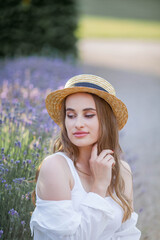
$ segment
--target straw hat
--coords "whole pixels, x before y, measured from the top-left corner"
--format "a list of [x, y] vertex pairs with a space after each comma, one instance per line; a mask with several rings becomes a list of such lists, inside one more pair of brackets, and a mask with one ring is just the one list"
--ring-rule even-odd
[[128, 117], [128, 113], [127, 108], [123, 102], [119, 99], [116, 96], [115, 90], [114, 88], [109, 82], [102, 78], [94, 75], [86, 74], [81, 74], [83, 75], [79, 75], [75, 76], [68, 80], [64, 88], [64, 89], [57, 90], [49, 94], [46, 99], [46, 107], [49, 114], [56, 124], [60, 125], [61, 124], [60, 117], [60, 111], [62, 102], [65, 98], [66, 97], [71, 94], [81, 92], [92, 93], [100, 97], [106, 101], [111, 107], [117, 119], [118, 125], [119, 130], [123, 128], [127, 121]]

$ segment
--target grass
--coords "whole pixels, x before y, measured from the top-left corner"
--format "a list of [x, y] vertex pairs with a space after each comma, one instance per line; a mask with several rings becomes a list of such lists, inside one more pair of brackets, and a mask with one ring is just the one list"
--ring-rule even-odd
[[150, 21], [136, 20], [120, 19], [97, 17], [85, 16], [79, 19], [79, 26], [76, 35], [79, 38], [124, 38], [145, 39], [150, 39], [159, 40], [160, 38], [160, 22], [158, 21]]

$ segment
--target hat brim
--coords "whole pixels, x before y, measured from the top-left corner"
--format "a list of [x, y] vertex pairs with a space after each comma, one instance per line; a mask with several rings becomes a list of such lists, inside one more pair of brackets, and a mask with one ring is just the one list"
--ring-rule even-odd
[[106, 101], [111, 107], [117, 119], [118, 125], [118, 129], [120, 130], [123, 128], [127, 121], [128, 117], [128, 113], [126, 105], [119, 99], [115, 96], [109, 93], [104, 91], [86, 87], [71, 87], [73, 88], [68, 88], [57, 90], [53, 92], [51, 92], [46, 98], [46, 102], [45, 100], [47, 110], [49, 115], [53, 119], [55, 123], [59, 125], [61, 124], [61, 120], [60, 113], [62, 102], [66, 97], [72, 94], [81, 92], [90, 93], [94, 94], [100, 97]]

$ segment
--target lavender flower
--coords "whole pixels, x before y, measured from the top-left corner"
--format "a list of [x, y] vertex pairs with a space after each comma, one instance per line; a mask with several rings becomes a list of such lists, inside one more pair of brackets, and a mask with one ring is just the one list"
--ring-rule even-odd
[[13, 187], [9, 184], [5, 184], [5, 189], [7, 190], [11, 190], [12, 188]]
[[25, 177], [21, 178], [16, 178], [12, 180], [15, 184], [16, 183], [21, 184], [25, 179]]
[[36, 149], [36, 143], [33, 144], [34, 149]]
[[25, 156], [27, 153], [26, 149], [23, 154]]
[[25, 224], [25, 221], [21, 221], [21, 223], [24, 227]]
[[21, 148], [21, 143], [22, 142], [18, 141], [18, 147]]
[[13, 209], [9, 210], [8, 214], [12, 216], [16, 216], [19, 217], [19, 215], [17, 211], [12, 208]]
[[0, 230], [0, 238], [1, 238], [3, 234], [3, 230]]
[[0, 177], [1, 183], [5, 183], [7, 181], [5, 179], [1, 178]]
[[29, 200], [30, 198], [30, 193], [27, 193], [25, 196], [26, 200]]
[[4, 154], [4, 148], [1, 148], [1, 154]]
[[32, 161], [29, 159], [27, 159], [27, 163], [30, 164], [31, 164]]

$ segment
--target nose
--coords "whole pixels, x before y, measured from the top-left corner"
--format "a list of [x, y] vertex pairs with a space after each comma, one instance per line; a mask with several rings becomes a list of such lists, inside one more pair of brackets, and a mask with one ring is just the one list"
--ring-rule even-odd
[[82, 116], [81, 118], [80, 116], [76, 118], [75, 126], [78, 130], [79, 129], [84, 127], [84, 122], [82, 118]]

